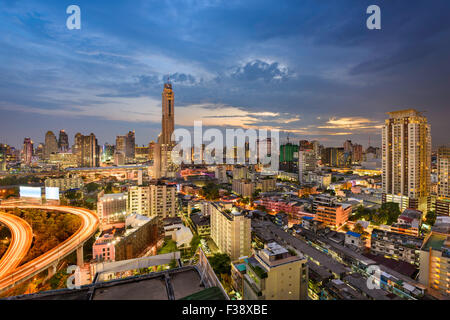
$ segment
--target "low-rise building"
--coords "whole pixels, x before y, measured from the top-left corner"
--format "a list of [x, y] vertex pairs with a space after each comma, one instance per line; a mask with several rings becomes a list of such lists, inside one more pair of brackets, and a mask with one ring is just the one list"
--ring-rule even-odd
[[45, 180], [45, 187], [55, 187], [59, 188], [59, 190], [63, 192], [67, 190], [74, 189], [78, 189], [83, 187], [83, 181], [81, 177], [79, 176], [75, 176], [71, 177], [67, 176], [68, 177], [60, 178], [49, 178]]
[[256, 252], [254, 256], [245, 259], [246, 268], [246, 272], [243, 276], [244, 280], [243, 285], [244, 300], [307, 300], [308, 278], [307, 258], [293, 250], [289, 251], [285, 248], [274, 242], [267, 244], [265, 248]]
[[352, 205], [343, 203], [338, 203], [333, 197], [327, 197], [319, 196], [315, 198], [313, 204], [313, 209], [316, 215], [315, 218], [319, 221], [332, 228], [338, 228], [347, 222], [348, 219], [352, 212]]
[[373, 254], [385, 256], [398, 260], [407, 262], [415, 265], [419, 265], [420, 249], [422, 245], [423, 239], [416, 237], [383, 230], [373, 229], [371, 236], [371, 251]]
[[200, 237], [204, 237], [210, 235], [211, 231], [210, 216], [195, 213], [190, 216], [193, 226], [195, 230]]
[[366, 244], [366, 242], [365, 240], [360, 233], [352, 232], [353, 231], [348, 231], [345, 235], [345, 239], [344, 244], [349, 247], [354, 247], [360, 250], [364, 249]]

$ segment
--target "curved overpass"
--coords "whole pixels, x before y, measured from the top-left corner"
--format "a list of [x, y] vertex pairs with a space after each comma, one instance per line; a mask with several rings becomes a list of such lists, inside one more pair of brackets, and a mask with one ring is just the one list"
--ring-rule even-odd
[[5, 205], [0, 207], [0, 209], [9, 209], [13, 208], [30, 209], [41, 209], [65, 212], [79, 216], [81, 219], [81, 226], [73, 235], [61, 243], [56, 247], [50, 250], [38, 257], [17, 268], [13, 272], [6, 276], [0, 277], [0, 292], [11, 287], [17, 283], [24, 281], [45, 270], [53, 265], [63, 258], [79, 248], [96, 232], [99, 222], [97, 215], [92, 211], [88, 209], [64, 206], [30, 205]]
[[14, 215], [3, 212], [0, 212], [0, 222], [4, 224], [11, 231], [11, 241], [7, 250], [0, 261], [0, 279], [4, 277], [15, 270], [27, 253], [32, 243], [33, 237], [33, 233], [29, 224], [24, 220]]

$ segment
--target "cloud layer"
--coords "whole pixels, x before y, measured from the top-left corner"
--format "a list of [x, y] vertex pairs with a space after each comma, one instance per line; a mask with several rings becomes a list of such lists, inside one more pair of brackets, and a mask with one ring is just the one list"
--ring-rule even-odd
[[386, 112], [397, 109], [414, 108], [425, 111], [431, 124], [434, 145], [449, 143], [447, 128], [450, 74], [450, 3], [446, 0], [436, 0], [432, 3], [401, 1], [379, 1], [382, 9], [382, 31], [370, 31], [365, 28], [365, 10], [371, 1], [258, 1], [217, 0], [161, 1], [119, 1], [106, 4], [92, 1], [77, 1], [82, 13], [82, 30], [67, 30], [65, 26], [65, 4], [58, 1], [5, 1], [0, 16], [0, 61], [0, 140], [19, 146], [26, 135], [40, 142], [47, 130], [67, 129], [71, 139], [77, 131], [95, 132], [101, 142], [113, 141], [116, 135], [135, 128], [138, 142], [142, 144], [156, 138], [160, 128], [162, 84], [169, 76], [174, 86], [177, 126], [191, 127], [194, 120], [200, 120], [207, 126], [241, 126], [245, 128], [278, 128], [293, 139], [318, 139], [329, 145], [340, 145], [346, 139], [352, 139], [367, 146], [369, 137], [373, 144], [379, 143], [381, 126]]

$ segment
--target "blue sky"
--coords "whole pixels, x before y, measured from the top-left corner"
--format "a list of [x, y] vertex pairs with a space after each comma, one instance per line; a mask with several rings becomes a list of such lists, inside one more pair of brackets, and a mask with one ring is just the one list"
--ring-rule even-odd
[[[291, 140], [316, 139], [327, 145], [341, 145], [347, 138], [367, 146], [369, 137], [374, 145], [380, 144], [380, 127], [388, 111], [410, 108], [425, 111], [432, 128], [433, 146], [449, 143], [448, 125], [450, 96], [450, 2], [446, 0], [420, 1], [392, 0], [307, 0], [285, 1], [252, 0], [90, 1], [27, 1], [0, 0], [0, 141], [19, 146], [27, 135], [37, 142], [43, 142], [46, 130], [66, 129], [72, 144], [75, 132], [96, 134], [100, 143], [115, 141], [115, 136], [135, 129], [137, 144], [146, 144], [157, 137], [160, 130], [162, 83], [169, 73], [175, 90], [176, 127], [191, 127], [194, 120], [202, 120], [205, 125], [218, 127], [277, 128], [290, 135]], [[366, 8], [372, 4], [380, 5], [382, 14], [382, 30], [371, 31], [366, 28]], [[66, 9], [71, 3], [81, 7], [81, 30], [67, 30], [66, 25]]]

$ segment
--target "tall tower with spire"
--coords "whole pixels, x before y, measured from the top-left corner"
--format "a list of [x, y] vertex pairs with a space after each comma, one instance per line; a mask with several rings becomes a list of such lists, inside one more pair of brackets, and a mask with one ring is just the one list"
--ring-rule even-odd
[[172, 89], [172, 85], [169, 79], [164, 85], [162, 96], [162, 129], [159, 143], [162, 145], [168, 145], [172, 144], [171, 137], [174, 130], [174, 94]]
[[174, 131], [174, 94], [172, 89], [172, 85], [169, 78], [164, 85], [162, 96], [162, 129], [160, 134], [158, 137], [158, 141], [155, 145], [155, 149], [153, 171], [153, 177], [157, 179], [162, 177], [173, 176], [175, 168], [171, 160], [171, 151], [176, 143], [172, 139], [172, 135]]

